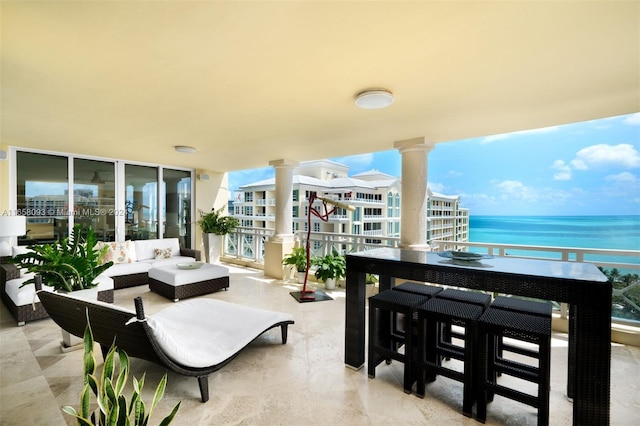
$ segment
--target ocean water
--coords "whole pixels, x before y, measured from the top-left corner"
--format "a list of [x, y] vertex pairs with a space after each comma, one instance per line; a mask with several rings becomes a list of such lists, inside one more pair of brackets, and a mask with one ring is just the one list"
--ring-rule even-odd
[[[469, 224], [470, 228], [469, 241], [508, 244], [565, 247], [607, 249], [640, 250], [640, 215], [633, 216], [470, 216]], [[585, 255], [585, 259], [640, 264], [640, 258], [624, 256], [620, 257], [600, 257], [592, 255]], [[531, 255], [536, 252], [513, 251], [519, 255]], [[549, 257], [539, 253], [532, 255]]]

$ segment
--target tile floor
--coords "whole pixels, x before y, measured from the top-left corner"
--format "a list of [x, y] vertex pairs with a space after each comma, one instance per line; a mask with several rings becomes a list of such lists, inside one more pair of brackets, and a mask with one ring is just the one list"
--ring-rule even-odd
[[[231, 285], [229, 290], [206, 296], [226, 301], [293, 313], [296, 323], [290, 327], [288, 344], [281, 346], [279, 329], [271, 330], [248, 347], [230, 364], [210, 377], [210, 401], [201, 404], [196, 379], [170, 374], [165, 396], [152, 416], [152, 424], [156, 424], [180, 400], [181, 406], [174, 424], [191, 426], [235, 424], [260, 425], [475, 425], [480, 423], [461, 414], [461, 384], [442, 377], [428, 386], [424, 400], [402, 392], [402, 364], [379, 365], [375, 379], [368, 379], [365, 368], [355, 371], [346, 367], [343, 361], [344, 311], [345, 307], [344, 290], [339, 288], [331, 293], [335, 300], [298, 304], [288, 292], [301, 289], [299, 285], [265, 278], [261, 271], [231, 266]], [[63, 405], [77, 406], [81, 387], [82, 351], [61, 353], [59, 346], [60, 331], [51, 320], [44, 319], [19, 328], [3, 305], [0, 309], [0, 425], [72, 425], [74, 420], [60, 411]], [[640, 348], [613, 344], [612, 352], [612, 382], [611, 425], [640, 425]], [[572, 405], [565, 399], [567, 335], [554, 334], [552, 352], [551, 425], [571, 425]], [[534, 425], [537, 418], [534, 409], [497, 396], [488, 409], [487, 425]], [[147, 314], [174, 303], [150, 292], [146, 286], [115, 291], [115, 303], [133, 309], [133, 298], [139, 295], [143, 297]], [[132, 359], [132, 374], [137, 377], [147, 373], [144, 399], [148, 404], [164, 369], [144, 361]]]

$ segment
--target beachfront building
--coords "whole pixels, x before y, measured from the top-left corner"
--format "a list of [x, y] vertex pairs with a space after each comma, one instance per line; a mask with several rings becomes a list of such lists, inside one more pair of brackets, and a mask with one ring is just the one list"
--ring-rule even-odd
[[[328, 160], [319, 160], [300, 163], [293, 171], [293, 232], [308, 231], [309, 197], [313, 191], [320, 197], [337, 201], [354, 207], [353, 212], [343, 208], [337, 208], [326, 222], [312, 215], [311, 222], [312, 232], [361, 235], [370, 237], [370, 242], [375, 243], [381, 241], [375, 237], [400, 237], [400, 218], [402, 190], [401, 179], [375, 170], [348, 176], [349, 166]], [[427, 244], [433, 240], [450, 241], [468, 241], [469, 229], [469, 210], [460, 207], [459, 197], [438, 194], [428, 190], [427, 227]], [[247, 227], [271, 229], [275, 228], [275, 177], [242, 186], [234, 195], [232, 212], [240, 221], [241, 225]], [[315, 207], [320, 206], [322, 202], [317, 200]]]

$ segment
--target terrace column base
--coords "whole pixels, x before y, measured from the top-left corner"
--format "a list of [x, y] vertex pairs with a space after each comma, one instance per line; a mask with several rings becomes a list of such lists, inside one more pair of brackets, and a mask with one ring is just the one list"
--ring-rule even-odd
[[285, 272], [289, 272], [288, 268], [285, 268], [282, 262], [284, 255], [291, 252], [295, 242], [293, 235], [277, 235], [265, 242], [264, 265], [264, 275], [281, 280], [285, 278]]

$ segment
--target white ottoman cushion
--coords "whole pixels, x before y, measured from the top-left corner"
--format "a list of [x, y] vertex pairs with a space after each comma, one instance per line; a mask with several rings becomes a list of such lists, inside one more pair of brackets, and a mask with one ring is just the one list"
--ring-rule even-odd
[[176, 265], [158, 266], [154, 265], [149, 271], [149, 278], [153, 279], [172, 286], [177, 286], [205, 281], [223, 277], [229, 275], [228, 268], [218, 265], [213, 265], [204, 263], [199, 269], [185, 270], [179, 269]]

